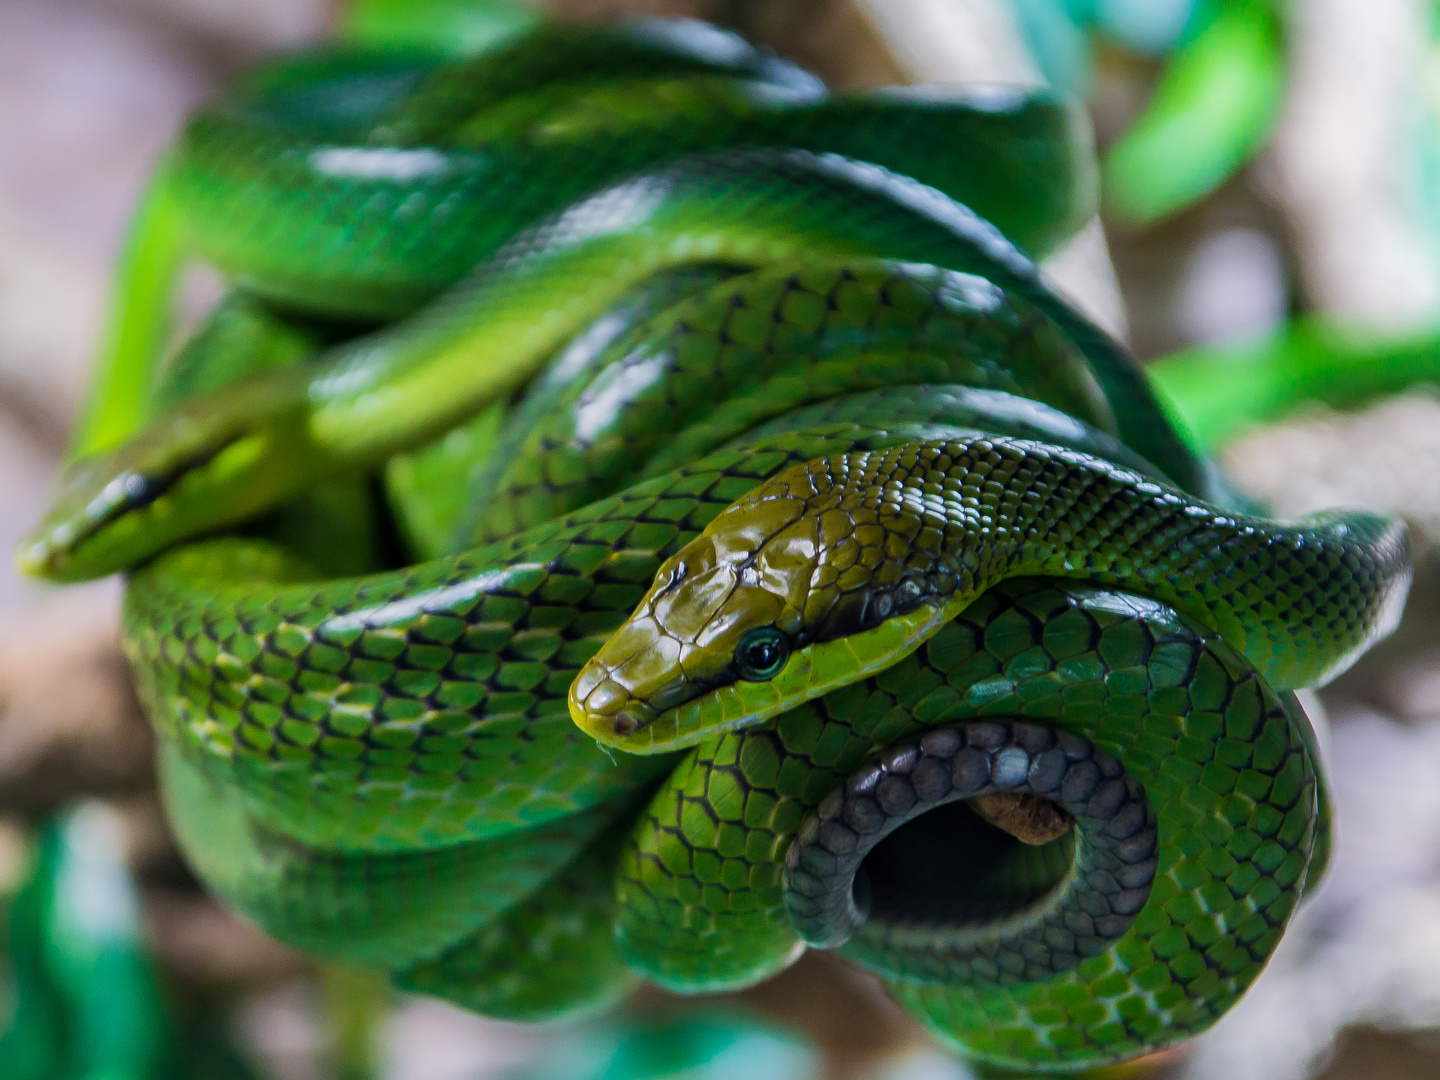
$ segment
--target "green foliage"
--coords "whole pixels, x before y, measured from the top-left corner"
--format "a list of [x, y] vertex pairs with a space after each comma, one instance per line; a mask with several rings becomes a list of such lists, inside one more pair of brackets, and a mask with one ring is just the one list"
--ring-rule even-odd
[[1262, 0], [1215, 0], [1197, 33], [1174, 54], [1143, 114], [1112, 149], [1103, 167], [1106, 202], [1118, 216], [1144, 225], [1188, 207], [1214, 190], [1249, 160], [1268, 139], [1278, 115], [1284, 80], [1280, 30], [1275, 12]]
[[467, 55], [485, 51], [540, 23], [539, 5], [507, 0], [358, 0], [348, 6], [337, 28], [337, 36], [364, 45], [410, 47], [452, 55]]
[[1390, 335], [1348, 328], [1322, 317], [1300, 320], [1259, 341], [1240, 345], [1193, 348], [1153, 363], [1148, 371], [1160, 392], [1170, 400], [1203, 446], [1216, 447], [1248, 428], [1280, 418], [1301, 401], [1315, 401], [1336, 408], [1349, 407], [1423, 383], [1440, 383], [1440, 333], [1434, 330]]

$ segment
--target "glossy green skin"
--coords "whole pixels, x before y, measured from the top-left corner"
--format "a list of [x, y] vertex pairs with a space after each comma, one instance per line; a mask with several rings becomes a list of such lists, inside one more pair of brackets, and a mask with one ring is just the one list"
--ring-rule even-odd
[[[1404, 527], [1386, 516], [1352, 512], [1316, 515], [1288, 527], [1213, 509], [1107, 462], [1028, 440], [965, 434], [834, 456], [787, 469], [732, 505], [663, 567], [630, 620], [612, 636], [571, 685], [570, 707], [577, 725], [606, 745], [642, 754], [688, 746], [709, 732], [760, 722], [801, 701], [849, 681], [895, 642], [892, 626], [911, 619], [915, 631], [898, 646], [902, 656], [1002, 579], [1034, 575], [1088, 579], [1151, 595], [1211, 625], [1274, 685], [1289, 689], [1325, 681], [1342, 672], [1379, 632], [1393, 628], [1409, 570]], [[759, 681], [741, 676], [733, 663], [747, 634], [776, 627], [794, 644], [786, 665]]]
[[[186, 210], [194, 241], [212, 261], [269, 297], [363, 319], [405, 314], [446, 288], [526, 226], [621, 176], [689, 154], [738, 146], [794, 148], [857, 157], [947, 191], [1029, 250], [1047, 250], [1065, 238], [1093, 199], [1093, 184], [1069, 130], [1075, 118], [1052, 103], [1001, 91], [953, 98], [865, 94], [830, 96], [813, 76], [691, 24], [653, 20], [629, 30], [545, 27], [468, 64], [343, 51], [267, 67], [189, 123], [168, 166], [167, 181]], [[298, 85], [302, 94], [275, 93]], [[1081, 183], [1056, 183], [1071, 174]]]
[[1159, 604], [1071, 582], [1019, 579], [990, 590], [909, 657], [882, 673], [822, 696], [762, 726], [709, 737], [684, 758], [650, 805], [619, 867], [620, 949], [631, 966], [668, 986], [744, 984], [781, 968], [803, 948], [782, 907], [781, 863], [805, 813], [874, 751], [930, 726], [980, 717], [1027, 717], [1083, 734], [1119, 758], [1141, 779], [1159, 815], [1161, 875], [1138, 921], [1119, 945], [1058, 978], [1018, 985], [982, 981], [946, 987], [889, 980], [892, 993], [934, 1030], [993, 1062], [1055, 1066], [1123, 1057], [1204, 1028], [1234, 1003], [1267, 958], [1304, 886], [1324, 864], [1313, 848], [1327, 828], [1308, 723], [1289, 695], [1279, 696], [1217, 637]]
[[[872, 166], [790, 151], [740, 150], [668, 162], [662, 153], [754, 143], [833, 149], [918, 172], [1038, 249], [1078, 224], [1088, 174], [1065, 112], [1037, 99], [1000, 107], [825, 101], [803, 75], [739, 49], [546, 29], [487, 61], [330, 55], [266, 70], [187, 129], [147, 214], [178, 213], [192, 242], [257, 293], [313, 313], [395, 316], [478, 267], [435, 303], [377, 333], [330, 345], [345, 332], [236, 296], [161, 376], [123, 331], [55, 509], [19, 555], [27, 569], [71, 579], [127, 568], [124, 643], [161, 744], [165, 797], [192, 864], [222, 897], [283, 940], [499, 1017], [561, 1016], [614, 999], [637, 973], [683, 991], [743, 985], [777, 971], [801, 951], [784, 913], [781, 862], [806, 813], [870, 754], [926, 727], [981, 716], [1029, 717], [1086, 736], [1143, 782], [1159, 822], [1157, 883], [1134, 925], [1113, 948], [1049, 979], [913, 982], [912, 955], [846, 950], [888, 978], [898, 999], [952, 1044], [998, 1064], [1063, 1069], [1116, 1060], [1200, 1031], [1244, 992], [1324, 858], [1329, 825], [1309, 723], [1260, 671], [1291, 685], [1334, 670], [1391, 624], [1409, 570], [1397, 527], [1364, 515], [1287, 528], [1203, 505], [1216, 489], [1122, 350], [1046, 290], [1028, 256], [967, 209]], [[714, 538], [754, 490], [870, 461], [868, 488], [911, 474], [917, 452], [1002, 446], [1093, 496], [1083, 518], [1041, 508], [1053, 535], [1071, 531], [1089, 559], [1018, 562], [964, 594], [860, 630], [891, 635], [883, 661], [820, 686], [777, 676], [768, 708], [634, 754], [576, 709], [606, 750], [570, 719], [575, 677], [674, 576], [667, 559]], [[454, 555], [360, 576], [333, 576], [391, 546], [355, 474], [383, 467], [406, 535]], [[438, 219], [448, 154], [506, 162], [499, 184], [467, 209], [489, 232]], [[1173, 589], [1164, 539], [1217, 571]], [[1150, 507], [1161, 529], [1127, 555], [1126, 506]], [[1312, 611], [1293, 597], [1307, 573], [1335, 589]], [[871, 648], [850, 632], [814, 643], [834, 671], [838, 648]], [[468, 511], [414, 479], [474, 492]], [[565, 181], [580, 137], [608, 133]], [[279, 509], [248, 534], [197, 539]], [[935, 614], [913, 640], [899, 631], [930, 607]], [[901, 543], [897, 566], [925, 550]]]

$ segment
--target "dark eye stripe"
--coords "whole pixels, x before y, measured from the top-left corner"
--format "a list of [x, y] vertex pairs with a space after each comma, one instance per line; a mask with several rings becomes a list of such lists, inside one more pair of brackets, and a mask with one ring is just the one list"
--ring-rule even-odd
[[176, 462], [162, 472], [154, 473], [130, 472], [125, 478], [120, 497], [107, 504], [100, 513], [89, 519], [79, 528], [71, 542], [72, 547], [88, 539], [123, 516], [146, 508], [165, 494], [189, 474], [207, 465], [238, 440], [232, 439], [216, 446], [209, 447]]

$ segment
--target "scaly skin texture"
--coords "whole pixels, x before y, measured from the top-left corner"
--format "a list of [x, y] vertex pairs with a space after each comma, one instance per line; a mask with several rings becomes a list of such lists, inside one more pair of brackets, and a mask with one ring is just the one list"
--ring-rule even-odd
[[[935, 1030], [991, 1060], [1049, 1065], [1118, 1057], [1204, 1027], [1241, 995], [1274, 945], [1306, 881], [1316, 879], [1324, 863], [1311, 850], [1326, 823], [1309, 726], [1290, 696], [1276, 693], [1218, 637], [1156, 602], [1074, 583], [1019, 578], [991, 589], [910, 656], [881, 673], [824, 695], [762, 726], [709, 737], [687, 756], [653, 800], [620, 867], [620, 949], [634, 967], [669, 986], [740, 986], [784, 966], [803, 945], [786, 912], [782, 873], [791, 842], [815, 808], [878, 753], [946, 725], [991, 718], [1004, 724], [1015, 718], [1080, 735], [1119, 761], [1143, 788], [1157, 817], [1155, 884], [1135, 922], [1119, 941], [1056, 978], [999, 978], [1012, 964], [997, 957], [996, 972], [949, 987], [906, 978], [895, 958], [877, 966], [895, 993]], [[860, 939], [845, 950], [874, 963]], [[923, 939], [907, 962], [929, 959]]]
[[607, 187], [521, 233], [452, 291], [414, 317], [341, 345], [308, 365], [257, 374], [163, 412], [129, 442], [105, 455], [80, 457], [63, 474], [54, 509], [20, 548], [21, 567], [65, 580], [123, 569], [192, 534], [245, 520], [338, 474], [380, 464], [394, 453], [442, 434], [485, 405], [522, 387], [552, 355], [641, 283], [684, 264], [720, 262], [744, 269], [801, 259], [885, 258], [930, 263], [985, 279], [1054, 322], [1086, 360], [1111, 409], [1121, 439], [1187, 492], [1208, 490], [1206, 469], [1173, 428], [1138, 370], [1113, 341], [1044, 288], [1034, 264], [984, 220], [933, 191], [867, 164], [794, 152], [749, 151], [692, 157]]
[[[605, 744], [640, 753], [681, 748], [712, 731], [766, 719], [795, 702], [848, 682], [877, 655], [890, 662], [894, 625], [907, 616], [914, 625], [901, 648], [912, 649], [982, 592], [1007, 577], [1039, 574], [1087, 579], [1143, 591], [1211, 624], [1276, 686], [1289, 689], [1329, 680], [1398, 620], [1409, 555], [1403, 525], [1381, 514], [1327, 514], [1287, 527], [1215, 511], [1106, 462], [1039, 444], [994, 437], [916, 441], [882, 451], [847, 454], [787, 469], [727, 509], [663, 566], [633, 617], [614, 634], [574, 681], [569, 699], [576, 724]], [[760, 628], [773, 629], [787, 641], [788, 663], [762, 680], [747, 679], [736, 667], [742, 640]]]
[[[23, 567], [63, 580], [127, 570], [123, 641], [160, 742], [164, 796], [191, 864], [221, 897], [284, 941], [494, 1016], [533, 1020], [604, 1006], [641, 976], [683, 992], [751, 984], [819, 946], [878, 972], [909, 1010], [951, 1045], [999, 1065], [1064, 1070], [1121, 1059], [1199, 1032], [1234, 1003], [1260, 969], [1329, 850], [1329, 817], [1312, 732], [1287, 689], [1330, 677], [1392, 625], [1409, 579], [1403, 532], [1395, 522], [1352, 512], [1286, 526], [1236, 512], [1124, 351], [1045, 288], [1033, 260], [1089, 216], [1093, 166], [1067, 107], [1021, 94], [830, 96], [812, 77], [707, 27], [652, 22], [597, 31], [542, 26], [472, 58], [344, 47], [262, 68], [192, 122], [164, 164], [132, 240], [110, 352], [54, 509], [19, 552]], [[230, 274], [238, 289], [163, 370], [153, 346], [182, 252], [198, 251]], [[1059, 830], [1031, 848], [972, 809], [996, 794], [1049, 811]]]
[[619, 476], [659, 474], [751, 431], [766, 420], [853, 392], [905, 385], [960, 385], [1001, 390], [1039, 401], [1106, 432], [1116, 427], [1108, 402], [1081, 354], [1035, 308], [972, 277], [883, 261], [853, 260], [832, 264], [814, 259], [741, 276], [672, 307], [647, 324], [645, 338], [622, 342], [623, 358], [589, 381], [575, 380], [546, 403], [546, 414], [526, 430], [524, 441], [496, 460], [503, 472], [478, 484], [475, 500], [484, 515], [463, 540], [469, 545], [509, 534], [589, 503]]

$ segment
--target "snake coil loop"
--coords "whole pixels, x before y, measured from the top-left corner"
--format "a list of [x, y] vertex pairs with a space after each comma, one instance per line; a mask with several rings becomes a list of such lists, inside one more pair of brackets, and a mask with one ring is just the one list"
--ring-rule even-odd
[[[836, 949], [865, 928], [852, 953], [890, 977], [943, 984], [968, 967], [970, 979], [1017, 983], [1038, 981], [1105, 951], [1121, 938], [1147, 900], [1157, 867], [1155, 816], [1141, 788], [1118, 761], [1076, 735], [1030, 724], [976, 723], [932, 729], [915, 742], [893, 747], [849, 777], [806, 817], [785, 859], [786, 909], [798, 933], [812, 946]], [[901, 827], [938, 807], [1000, 791], [1051, 800], [1075, 821], [1068, 871], [1051, 889], [1014, 896], [1014, 908], [996, 908], [1002, 894], [985, 896], [982, 882], [966, 882], [950, 868], [950, 890], [945, 889], [944, 873], [919, 873], [932, 888], [922, 889], [899, 868], [900, 886], [865, 873], [866, 856]], [[957, 821], [951, 839], [959, 859], [966, 855], [961, 824]], [[918, 857], [927, 860], [945, 859], [945, 847], [931, 844]], [[977, 925], [995, 921], [1006, 924], [980, 935]], [[915, 939], [921, 951], [911, 958], [907, 939]]]

